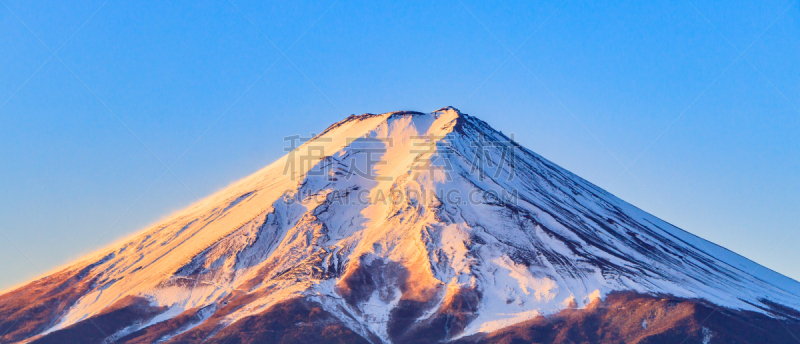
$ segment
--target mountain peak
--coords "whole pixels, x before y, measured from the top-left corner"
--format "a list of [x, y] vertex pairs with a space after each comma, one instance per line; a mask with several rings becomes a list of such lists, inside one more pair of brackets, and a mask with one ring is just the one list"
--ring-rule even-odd
[[433, 111], [429, 113], [422, 112], [418, 111], [409, 110], [405, 110], [389, 112], [381, 114], [366, 113], [359, 115], [352, 114], [345, 119], [347, 120], [358, 120], [370, 118], [376, 116], [416, 116], [432, 114], [435, 115], [443, 113], [452, 113], [456, 117], [466, 115], [456, 108], [452, 106], [446, 106]]
[[[392, 343], [419, 341], [436, 342], [472, 338], [571, 310], [587, 310], [617, 293], [665, 295], [689, 302], [710, 304], [766, 319], [800, 319], [800, 284], [677, 228], [629, 204], [522, 147], [481, 121], [450, 106], [428, 113], [406, 111], [348, 116], [299, 146], [290, 146], [285, 157], [197, 204], [96, 255], [0, 297], [0, 324], [12, 324], [0, 341], [11, 342], [37, 338], [55, 343], [86, 334], [90, 321], [107, 321], [115, 326], [96, 338], [80, 337], [85, 342], [223, 341], [240, 335], [242, 327], [309, 339], [327, 334], [351, 342]], [[43, 314], [39, 303], [63, 305], [57, 311]]]
[[449, 112], [451, 111], [456, 113], [460, 115], [462, 114], [459, 109], [456, 108], [452, 106], [446, 106], [434, 111], [433, 112], [433, 113], [442, 112]]

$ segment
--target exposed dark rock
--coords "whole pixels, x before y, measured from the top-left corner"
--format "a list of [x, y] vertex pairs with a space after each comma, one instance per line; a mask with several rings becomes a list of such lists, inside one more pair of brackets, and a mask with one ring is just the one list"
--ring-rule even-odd
[[100, 343], [127, 327], [137, 323], [142, 323], [167, 309], [163, 307], [153, 307], [147, 299], [129, 296], [119, 300], [101, 313], [67, 327], [47, 334], [30, 343], [41, 344], [94, 343]]
[[243, 343], [312, 343], [316, 344], [339, 343], [371, 343], [346, 327], [330, 313], [322, 309], [320, 305], [301, 299], [291, 299], [275, 305], [262, 313], [244, 318], [217, 332], [209, 338], [198, 340], [190, 332], [172, 339], [167, 343], [197, 343], [201, 341], [205, 343], [233, 344]]
[[459, 344], [498, 343], [508, 344], [525, 343], [584, 343], [619, 344], [623, 343], [640, 344], [673, 343], [737, 343], [741, 344], [772, 343], [794, 343], [800, 335], [800, 322], [795, 320], [785, 321], [771, 318], [759, 313], [719, 308], [705, 302], [665, 296], [661, 297], [625, 292], [611, 294], [603, 301], [597, 301], [585, 309], [568, 309], [549, 317], [540, 317], [488, 334], [477, 334], [454, 342]]

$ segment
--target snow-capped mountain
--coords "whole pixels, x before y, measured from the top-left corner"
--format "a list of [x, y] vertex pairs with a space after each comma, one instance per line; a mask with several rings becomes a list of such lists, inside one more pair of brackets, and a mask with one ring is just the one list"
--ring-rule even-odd
[[584, 341], [603, 342], [673, 342], [671, 334], [705, 342], [746, 341], [750, 337], [719, 325], [739, 321], [759, 325], [780, 340], [800, 329], [800, 284], [648, 214], [524, 148], [480, 120], [449, 107], [429, 113], [404, 112], [351, 116], [312, 138], [291, 138], [298, 145], [284, 158], [116, 246], [0, 296], [0, 342], [291, 342], [295, 341], [387, 343], [460, 341], [474, 342], [516, 338], [552, 335], [550, 341], [571, 342], [592, 331], [616, 332]]

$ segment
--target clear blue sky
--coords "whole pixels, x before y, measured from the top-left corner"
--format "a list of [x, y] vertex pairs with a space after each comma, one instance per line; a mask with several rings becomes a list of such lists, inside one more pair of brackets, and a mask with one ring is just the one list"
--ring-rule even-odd
[[800, 15], [797, 1], [601, 1], [489, 2], [469, 0], [396, 3], [349, 0], [271, 4], [224, 0], [191, 4], [156, 0], [147, 4], [125, 0], [37, 1], [0, 0], [0, 289], [25, 281], [135, 232], [279, 158], [283, 153], [283, 136], [316, 132], [352, 113], [404, 110], [430, 111], [450, 104], [515, 137], [525, 146], [654, 215], [798, 280], [800, 275], [800, 176]]

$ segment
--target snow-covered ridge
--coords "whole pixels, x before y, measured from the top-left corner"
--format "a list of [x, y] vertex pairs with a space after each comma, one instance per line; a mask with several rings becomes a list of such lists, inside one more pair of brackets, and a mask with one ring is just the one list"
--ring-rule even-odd
[[97, 314], [124, 297], [138, 296], [168, 310], [150, 322], [164, 321], [190, 309], [204, 309], [203, 322], [232, 300], [247, 300], [244, 306], [220, 315], [223, 326], [265, 310], [280, 301], [300, 297], [317, 302], [362, 337], [389, 343], [396, 339], [392, 316], [395, 310], [412, 304], [421, 309], [414, 323], [432, 322], [439, 315], [452, 311], [460, 299], [469, 302], [458, 311], [467, 315], [463, 328], [453, 327], [446, 339], [495, 330], [570, 307], [584, 307], [616, 290], [702, 299], [728, 308], [754, 311], [776, 316], [771, 310], [773, 303], [800, 310], [800, 284], [716, 245], [681, 230], [625, 202], [523, 147], [478, 119], [448, 107], [429, 113], [407, 111], [351, 116], [335, 124], [274, 163], [126, 241], [66, 269], [76, 271], [91, 265], [87, 279], [94, 283], [46, 332], [61, 329]]

